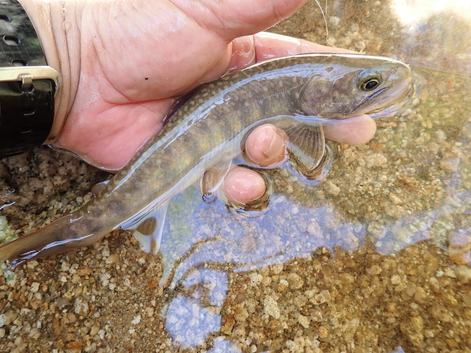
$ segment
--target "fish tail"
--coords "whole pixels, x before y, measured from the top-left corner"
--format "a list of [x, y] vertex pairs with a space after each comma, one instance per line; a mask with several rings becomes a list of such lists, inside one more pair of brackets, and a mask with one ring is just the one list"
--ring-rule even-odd
[[[52, 223], [48, 226], [19, 238], [0, 247], [0, 261], [10, 260], [13, 267], [27, 260], [40, 256], [46, 256], [64, 251], [73, 246], [89, 245], [82, 239], [75, 239], [73, 230], [71, 232], [71, 225], [77, 220], [72, 213]], [[77, 241], [84, 243], [77, 245]]]

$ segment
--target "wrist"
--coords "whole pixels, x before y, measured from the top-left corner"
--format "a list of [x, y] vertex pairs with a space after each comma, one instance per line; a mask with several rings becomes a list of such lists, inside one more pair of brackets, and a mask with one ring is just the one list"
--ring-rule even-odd
[[19, 1], [27, 13], [35, 28], [45, 54], [47, 64], [59, 72], [62, 77], [62, 83], [61, 88], [55, 98], [55, 112], [54, 121], [49, 135], [44, 144], [50, 144], [55, 142], [60, 133], [74, 101], [79, 81], [80, 67], [80, 43], [77, 13], [77, 2], [73, 1], [66, 1], [52, 0], [48, 1], [40, 0], [19, 0]]

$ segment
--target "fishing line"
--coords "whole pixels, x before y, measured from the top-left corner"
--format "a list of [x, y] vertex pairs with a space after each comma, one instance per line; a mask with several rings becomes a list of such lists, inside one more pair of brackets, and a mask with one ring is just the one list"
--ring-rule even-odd
[[327, 6], [327, 1], [329, 0], [326, 0], [325, 5], [325, 13], [324, 11], [319, 1], [320, 0], [314, 0], [318, 6], [321, 12], [324, 22], [326, 33], [326, 43], [329, 45], [334, 46], [330, 43], [329, 42], [329, 30], [328, 25], [327, 18], [326, 16], [328, 7]]

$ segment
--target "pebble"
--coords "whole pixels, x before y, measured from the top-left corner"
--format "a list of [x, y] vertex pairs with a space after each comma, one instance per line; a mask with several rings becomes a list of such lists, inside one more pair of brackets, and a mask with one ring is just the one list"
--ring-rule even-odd
[[331, 295], [329, 291], [327, 290], [322, 290], [322, 291], [314, 296], [310, 301], [314, 304], [318, 305], [326, 303], [326, 302], [330, 301], [331, 297]]
[[331, 196], [336, 196], [340, 194], [341, 190], [338, 186], [331, 182], [327, 180], [325, 183], [325, 188], [328, 194], [333, 195]]
[[264, 306], [264, 313], [276, 319], [280, 318], [280, 310], [277, 303], [272, 297], [268, 296], [266, 296], [263, 302]]
[[298, 316], [298, 321], [303, 327], [307, 329], [309, 327], [310, 323], [309, 319], [305, 316], [301, 315]]
[[251, 281], [251, 285], [255, 286], [259, 285], [262, 281], [263, 280], [263, 276], [261, 274], [257, 273], [252, 273], [250, 276]]
[[367, 168], [379, 167], [386, 166], [388, 161], [386, 157], [382, 154], [378, 153], [373, 153], [375, 154], [368, 155], [366, 159], [366, 164]]
[[471, 282], [471, 269], [469, 266], [461, 265], [462, 266], [457, 266], [455, 270], [456, 275], [460, 281], [464, 283], [468, 283]]
[[295, 273], [289, 273], [287, 277], [287, 280], [291, 289], [295, 290], [299, 289], [303, 286], [304, 282], [302, 278], [302, 277]]
[[141, 321], [141, 315], [137, 315], [131, 322], [132, 325], [138, 325]]

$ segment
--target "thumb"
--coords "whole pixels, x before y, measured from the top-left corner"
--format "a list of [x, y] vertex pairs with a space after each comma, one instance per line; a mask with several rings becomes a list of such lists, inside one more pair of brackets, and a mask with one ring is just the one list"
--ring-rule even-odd
[[234, 38], [255, 33], [266, 29], [272, 26], [295, 13], [298, 9], [302, 7], [307, 0], [235, 0], [217, 1], [209, 0], [197, 1], [192, 1], [189, 7], [187, 0], [177, 0], [172, 3], [197, 23], [204, 28], [210, 28], [218, 34], [220, 38], [228, 42], [232, 41]]

